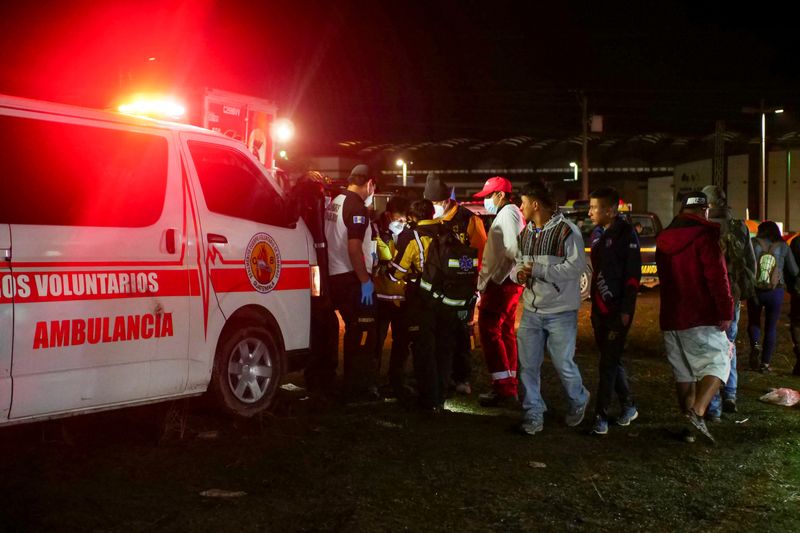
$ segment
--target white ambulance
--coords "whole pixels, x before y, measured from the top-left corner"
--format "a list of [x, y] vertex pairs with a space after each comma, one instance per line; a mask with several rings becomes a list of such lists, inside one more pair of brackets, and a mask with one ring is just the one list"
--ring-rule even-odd
[[0, 342], [0, 425], [4, 425], [197, 395], [208, 390], [224, 409], [247, 417], [268, 408], [293, 357], [307, 355], [310, 338], [310, 299], [318, 274], [310, 233], [296, 216], [273, 176], [238, 142], [202, 128], [0, 95]]

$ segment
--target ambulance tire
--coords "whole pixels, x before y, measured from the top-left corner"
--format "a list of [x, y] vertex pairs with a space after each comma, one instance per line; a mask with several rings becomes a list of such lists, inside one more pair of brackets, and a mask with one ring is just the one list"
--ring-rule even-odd
[[584, 301], [589, 300], [591, 296], [591, 282], [593, 273], [593, 269], [591, 264], [587, 262], [586, 269], [581, 275], [579, 281], [579, 285], [581, 300]]
[[209, 390], [216, 405], [228, 414], [244, 417], [251, 417], [266, 410], [270, 407], [279, 387], [285, 371], [285, 360], [273, 333], [263, 326], [250, 323], [243, 323], [238, 327], [230, 328], [218, 346]]

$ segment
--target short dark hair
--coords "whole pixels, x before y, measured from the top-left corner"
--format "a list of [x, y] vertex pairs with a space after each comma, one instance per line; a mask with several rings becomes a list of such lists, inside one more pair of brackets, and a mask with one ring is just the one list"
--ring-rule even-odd
[[607, 207], [618, 208], [620, 199], [619, 194], [615, 188], [606, 186], [596, 189], [590, 194], [590, 198], [601, 200]]
[[765, 221], [759, 224], [756, 237], [759, 238], [766, 239], [772, 242], [778, 242], [782, 240], [782, 238], [779, 227], [775, 222], [771, 221]]
[[428, 199], [414, 201], [409, 208], [408, 214], [417, 220], [428, 220], [433, 219], [434, 211], [433, 203]]
[[393, 195], [387, 203], [386, 207], [386, 211], [395, 214], [407, 214], [409, 209], [410, 202], [407, 198], [397, 195]]
[[522, 188], [520, 195], [536, 200], [550, 209], [555, 209], [556, 203], [551, 194], [542, 183], [532, 182]]

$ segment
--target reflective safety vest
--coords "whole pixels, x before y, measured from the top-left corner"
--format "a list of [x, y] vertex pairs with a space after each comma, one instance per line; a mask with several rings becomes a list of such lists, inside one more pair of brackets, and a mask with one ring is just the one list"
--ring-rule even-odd
[[436, 300], [449, 307], [462, 308], [469, 307], [475, 298], [478, 276], [478, 254], [476, 249], [461, 241], [458, 236], [444, 225], [441, 231], [432, 239], [427, 251], [428, 258], [424, 266], [422, 277], [420, 283], [420, 289], [427, 292]]

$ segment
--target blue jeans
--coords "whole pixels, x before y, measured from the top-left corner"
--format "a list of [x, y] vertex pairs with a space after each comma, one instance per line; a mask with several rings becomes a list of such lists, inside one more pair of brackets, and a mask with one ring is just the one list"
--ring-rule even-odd
[[546, 347], [564, 388], [570, 404], [570, 412], [587, 404], [589, 397], [589, 392], [583, 385], [580, 372], [574, 360], [577, 332], [577, 311], [569, 311], [553, 314], [541, 314], [525, 309], [521, 318], [517, 336], [519, 362], [521, 367], [520, 380], [524, 389], [524, 396], [522, 404], [526, 420], [541, 420], [547, 407], [541, 395], [541, 368], [544, 358], [544, 351]]
[[737, 359], [736, 347], [735, 343], [738, 332], [738, 325], [741, 310], [739, 301], [734, 301], [734, 316], [730, 326], [726, 333], [728, 340], [733, 343], [733, 352], [731, 362], [731, 369], [729, 377], [727, 381], [721, 388], [721, 396], [719, 391], [712, 399], [707, 409], [708, 413], [713, 416], [720, 416], [722, 399], [730, 399], [735, 401], [736, 397], [738, 381], [738, 374], [736, 369]]
[[762, 308], [765, 312], [764, 335], [762, 347], [761, 364], [770, 364], [772, 356], [775, 350], [777, 337], [777, 327], [784, 298], [784, 288], [777, 288], [770, 290], [757, 290], [755, 296], [748, 301], [748, 330], [751, 346], [758, 344], [761, 339], [761, 318]]

